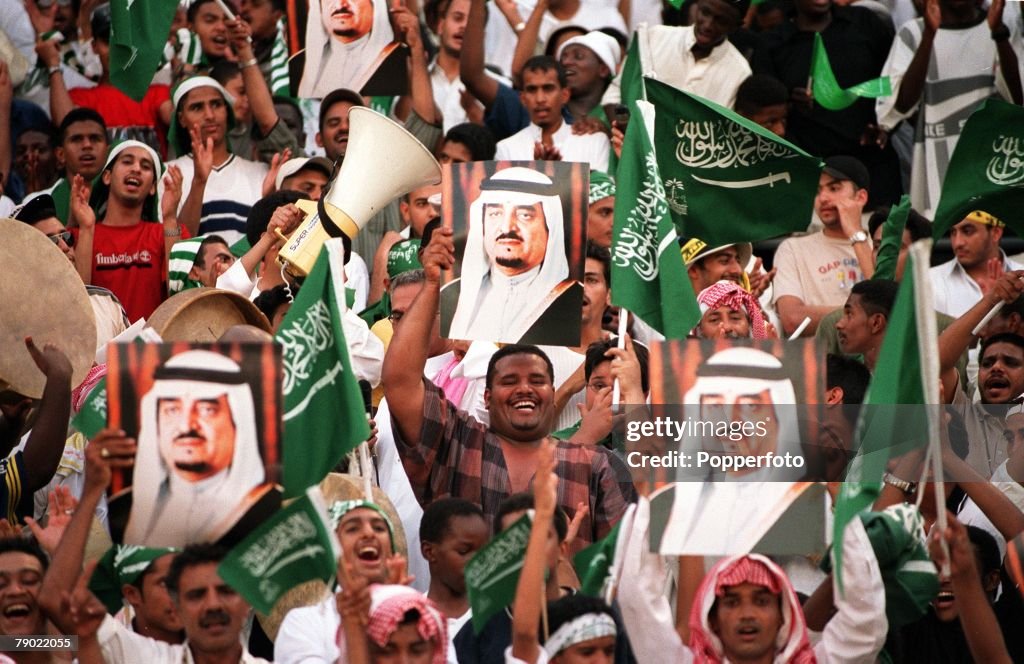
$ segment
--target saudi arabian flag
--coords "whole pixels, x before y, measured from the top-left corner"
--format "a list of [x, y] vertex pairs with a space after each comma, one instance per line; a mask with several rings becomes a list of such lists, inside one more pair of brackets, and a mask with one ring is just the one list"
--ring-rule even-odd
[[637, 101], [645, 98], [642, 61], [639, 43], [647, 28], [646, 24], [642, 24], [637, 29], [631, 42], [622, 68], [620, 82], [620, 92], [621, 104], [632, 110], [633, 104]]
[[683, 237], [699, 237], [710, 246], [761, 240], [806, 230], [813, 208], [822, 162], [756, 124], [717, 104], [648, 78], [644, 80], [648, 99], [655, 107], [654, 144], [669, 206], [679, 234]]
[[352, 370], [342, 324], [345, 309], [342, 249], [340, 238], [327, 242], [275, 336], [276, 341], [282, 344], [284, 416], [283, 463], [284, 498], [299, 496], [309, 487], [318, 484], [345, 455], [370, 436], [360, 389]]
[[107, 396], [106, 377], [102, 377], [89, 393], [80, 411], [73, 417], [71, 422], [72, 426], [90, 440], [96, 436], [107, 424]]
[[889, 77], [879, 77], [843, 89], [837, 81], [833, 71], [820, 33], [815, 33], [814, 46], [810, 75], [812, 83], [812, 94], [814, 101], [826, 109], [836, 111], [845, 109], [861, 98], [874, 98], [892, 95], [892, 89]]
[[319, 488], [313, 485], [300, 497], [262, 524], [231, 550], [218, 567], [218, 572], [222, 579], [238, 592], [260, 613], [268, 615], [280, 597], [298, 585], [316, 579], [328, 582], [336, 572], [340, 548]]
[[934, 216], [933, 237], [938, 239], [973, 210], [982, 210], [1004, 221], [1019, 234], [1024, 233], [1024, 217], [1020, 216], [1024, 198], [1024, 108], [996, 99], [987, 99], [968, 119], [951, 158], [943, 183], [940, 199]]
[[606, 581], [610, 574], [620, 530], [623, 521], [620, 520], [607, 536], [585, 548], [574, 556], [573, 563], [580, 579], [580, 593], [596, 597], [602, 597]]
[[669, 339], [683, 339], [699, 321], [701, 315], [692, 286], [679, 255], [677, 236], [669, 211], [669, 205], [658, 167], [659, 160], [649, 134], [654, 118], [654, 108], [649, 102], [639, 101], [634, 104], [637, 114], [628, 125], [618, 171], [612, 246], [612, 304], [626, 308]]
[[179, 4], [178, 0], [110, 0], [111, 21], [109, 75], [111, 84], [136, 101], [142, 101], [160, 64], [164, 48], [168, 41], [171, 25]]
[[[939, 446], [939, 396], [938, 338], [929, 273], [931, 240], [920, 240], [910, 248], [903, 277], [888, 323], [876, 367], [861, 409], [855, 436], [859, 447], [840, 489], [835, 508], [833, 538], [836, 560], [837, 582], [842, 590], [841, 563], [843, 533], [846, 525], [862, 511], [869, 509], [881, 492], [883, 475], [891, 458], [928, 444]], [[901, 478], [911, 482], [918, 478]]]
[[472, 613], [473, 632], [479, 634], [491, 617], [511, 604], [515, 597], [520, 572], [523, 565], [532, 523], [532, 510], [511, 526], [496, 536], [484, 547], [477, 552], [464, 568], [467, 594]]

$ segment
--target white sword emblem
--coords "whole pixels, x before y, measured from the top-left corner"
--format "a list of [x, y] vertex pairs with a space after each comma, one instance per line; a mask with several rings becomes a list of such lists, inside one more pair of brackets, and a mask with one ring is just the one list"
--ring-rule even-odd
[[710, 185], [734, 189], [742, 189], [751, 188], [763, 185], [768, 185], [773, 188], [775, 182], [780, 182], [791, 183], [790, 173], [786, 172], [776, 174], [769, 173], [767, 177], [741, 181], [725, 181], [701, 178], [695, 175], [691, 176], [698, 181]]

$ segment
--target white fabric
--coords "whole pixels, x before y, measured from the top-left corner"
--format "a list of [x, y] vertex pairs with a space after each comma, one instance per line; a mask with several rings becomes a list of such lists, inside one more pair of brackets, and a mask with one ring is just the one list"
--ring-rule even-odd
[[[921, 42], [924, 20], [919, 18], [906, 23], [898, 30], [881, 75], [891, 77], [893, 84], [893, 94], [876, 99], [876, 112], [880, 126], [890, 131], [901, 121], [917, 114], [917, 134], [915, 138], [911, 171], [910, 196], [913, 207], [929, 218], [933, 216], [938, 203], [945, 172], [967, 117], [985, 99], [998, 94], [1009, 102], [1011, 98], [999, 68], [995, 42], [991, 38], [988, 23], [984, 19], [972, 27], [956, 29], [939, 29], [935, 36], [926, 78], [919, 101], [903, 114], [895, 109], [900, 84]], [[1019, 25], [1008, 25], [1015, 39], [1019, 34]]]
[[[955, 258], [947, 262], [930, 268], [929, 273], [932, 283], [935, 310], [955, 318], [960, 317], [980, 301], [983, 295], [979, 286], [967, 273]], [[1024, 270], [1024, 266], [1009, 259], [1004, 252], [999, 251], [1003, 262], [1003, 269], [1007, 271]]]
[[[551, 34], [559, 28], [567, 26], [579, 26], [589, 31], [610, 27], [628, 35], [629, 31], [622, 16], [615, 7], [602, 2], [587, 0], [582, 2], [576, 14], [564, 20], [556, 19], [549, 10], [545, 12], [538, 35], [537, 43], [539, 51], [542, 52]], [[503, 14], [493, 5], [489, 9], [485, 31], [485, 62], [499, 68], [503, 74], [509, 75], [518, 37]], [[531, 14], [536, 4], [536, 0], [517, 0], [516, 7], [525, 21]]]
[[[607, 171], [610, 147], [609, 141], [606, 135], [600, 132], [592, 134], [577, 135], [573, 134], [571, 126], [563, 121], [561, 126], [551, 137], [553, 145], [559, 150], [563, 161], [588, 163], [591, 170]], [[534, 157], [534, 145], [542, 140], [542, 129], [533, 123], [513, 135], [498, 142], [494, 160], [517, 160], [532, 161]]]
[[[505, 664], [532, 664], [521, 659], [515, 657], [512, 653], [512, 646], [510, 645], [504, 650], [504, 660]], [[550, 661], [545, 650], [542, 647], [538, 649], [538, 656], [533, 664], [546, 664]]]
[[366, 308], [369, 290], [369, 272], [365, 262], [358, 254], [352, 251], [349, 262], [344, 266], [346, 287], [354, 289], [354, 302], [351, 309], [358, 312], [362, 311]]
[[[547, 196], [508, 190], [482, 190], [470, 207], [468, 236], [463, 257], [459, 296], [448, 334], [448, 338], [516, 343], [534, 322], [530, 316], [543, 299], [570, 275], [565, 250], [562, 205], [558, 195]], [[493, 268], [484, 246], [484, 208], [486, 204], [510, 204], [527, 205], [542, 204], [548, 238], [544, 260], [536, 271], [509, 278]], [[488, 182], [524, 183], [551, 184], [551, 179], [537, 171], [520, 167], [512, 167], [496, 172]]]
[[462, 360], [451, 372], [451, 378], [464, 378], [470, 382], [463, 394], [463, 398], [458, 405], [459, 409], [465, 411], [483, 425], [489, 426], [490, 420], [486, 402], [484, 398], [487, 367], [491, 356], [499, 348], [494, 344], [489, 342], [473, 341]]
[[[380, 401], [375, 420], [379, 432], [375, 448], [379, 486], [391, 500], [404, 528], [409, 551], [407, 556], [409, 573], [416, 577], [412, 586], [424, 593], [429, 589], [430, 579], [429, 567], [422, 555], [420, 548], [419, 529], [423, 511], [412, 489], [395, 442], [389, 406], [385, 397]], [[432, 378], [455, 357], [450, 351], [441, 355], [428, 358], [424, 367], [424, 377]]]
[[234, 103], [234, 98], [221, 84], [211, 77], [205, 76], [195, 76], [184, 80], [174, 91], [172, 98], [172, 104], [177, 111], [180, 103], [189, 92], [201, 87], [210, 87], [214, 88], [223, 96], [227, 103], [233, 107]]
[[38, 59], [35, 50], [36, 34], [24, 4], [19, 2], [2, 2], [0, 6], [0, 29], [5, 33], [12, 43], [29, 61], [30, 66], [34, 65]]
[[583, 46], [592, 51], [598, 58], [614, 74], [617, 70], [622, 54], [621, 49], [617, 41], [608, 34], [598, 31], [593, 31], [583, 35], [572, 37], [561, 44], [556, 54], [556, 58], [560, 59], [562, 53], [566, 47], [575, 44]]
[[[11, 198], [10, 198], [5, 195], [0, 194], [0, 218], [8, 218], [12, 216], [13, 211], [16, 206]], [[26, 201], [30, 198], [26, 195]]]
[[293, 609], [286, 614], [280, 626], [274, 645], [274, 664], [335, 664], [340, 654], [336, 639], [341, 623], [334, 594], [329, 594], [315, 605]]
[[548, 638], [545, 642], [543, 648], [548, 655], [554, 657], [564, 650], [578, 644], [594, 639], [617, 635], [616, 625], [612, 617], [605, 613], [589, 613], [579, 616], [560, 625]]
[[322, 98], [335, 89], [344, 88], [359, 91], [372, 75], [379, 54], [395, 37], [389, 20], [387, 4], [381, 0], [373, 0], [373, 21], [370, 33], [346, 45], [325, 31], [321, 16], [321, 5], [326, 0], [310, 0], [305, 41], [305, 63], [299, 88], [299, 96], [306, 98]]
[[[155, 547], [178, 546], [195, 542], [213, 541], [224, 535], [244, 511], [245, 499], [253, 489], [264, 482], [265, 472], [259, 450], [252, 393], [248, 384], [231, 384], [179, 379], [156, 380], [152, 388], [141, 400], [141, 420], [132, 493], [132, 507], [125, 534], [125, 543]], [[217, 398], [226, 393], [235, 427], [234, 449], [230, 467], [216, 475], [198, 482], [187, 481], [166, 467], [159, 448], [158, 400], [162, 398]], [[241, 370], [234, 361], [222, 355], [207, 351], [187, 351], [168, 359], [164, 367], [207, 369], [238, 374]]]
[[[1001, 560], [1005, 555], [1007, 544], [1002, 534], [969, 496], [964, 501], [961, 509], [957, 516], [964, 525], [973, 525], [984, 529], [992, 534], [999, 548]], [[1010, 476], [1007, 471], [1007, 462], [1003, 462], [992, 475], [991, 482], [998, 489], [1019, 509], [1024, 510], [1024, 487]]]
[[[461, 103], [461, 96], [465, 89], [465, 85], [457, 74], [453, 79], [449, 79], [443, 69], [438, 66], [435, 59], [428, 69], [432, 88], [432, 95], [443, 116], [443, 131], [446, 135], [453, 126], [470, 121]], [[511, 81], [496, 74], [485, 68], [485, 74], [495, 80], [510, 87], [512, 86]]]
[[463, 626], [471, 620], [472, 614], [472, 609], [466, 611], [463, 615], [453, 618], [448, 616], [447, 621], [448, 647], [447, 650], [447, 664], [458, 664], [458, 659], [454, 644], [455, 635], [461, 630]]
[[[651, 77], [679, 89], [705, 98], [732, 109], [739, 85], [751, 75], [751, 68], [740, 52], [727, 40], [714, 48], [708, 56], [699, 60], [695, 58], [691, 49], [696, 42], [693, 27], [647, 26], [640, 25], [637, 31], [643, 75]], [[601, 105], [616, 104], [621, 101], [621, 73], [615, 77], [602, 98]]]
[[[106, 664], [195, 664], [187, 639], [182, 645], [173, 645], [134, 633], [108, 614], [100, 625], [97, 635]], [[243, 652], [238, 664], [274, 664], [263, 659], [250, 655], [243, 644]]]
[[779, 245], [775, 255], [774, 264], [778, 271], [773, 283], [775, 304], [784, 295], [799, 297], [806, 306], [827, 306], [838, 308], [844, 305], [854, 284], [863, 279], [863, 273], [853, 247], [846, 238], [830, 238], [819, 232], [807, 235], [788, 238]]

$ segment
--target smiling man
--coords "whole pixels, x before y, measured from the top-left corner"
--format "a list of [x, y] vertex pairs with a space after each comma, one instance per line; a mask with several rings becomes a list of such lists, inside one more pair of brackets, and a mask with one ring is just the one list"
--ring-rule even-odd
[[[550, 360], [538, 347], [522, 345], [505, 346], [493, 354], [487, 368], [485, 397], [491, 425], [485, 426], [447, 400], [435, 385], [422, 376], [428, 352], [426, 341], [439, 307], [441, 271], [454, 265], [454, 245], [450, 229], [439, 229], [421, 256], [427, 281], [398, 326], [385, 358], [382, 380], [390, 407], [396, 443], [406, 474], [421, 505], [429, 505], [435, 497], [450, 495], [480, 504], [487, 518], [493, 518], [501, 502], [511, 494], [527, 490], [535, 471], [541, 446], [549, 437], [555, 417], [553, 371]], [[559, 503], [568, 515], [575, 514], [580, 502], [589, 505], [589, 514], [582, 520], [575, 546], [579, 548], [604, 536], [618, 521], [632, 495], [624, 495], [606, 451], [559, 441], [555, 454], [560, 472]]]
[[[683, 91], [698, 95], [725, 106], [732, 108], [740, 84], [752, 73], [746, 58], [727, 40], [728, 35], [739, 28], [749, 6], [749, 0], [698, 0], [695, 25], [683, 27], [658, 26], [638, 28], [638, 38], [643, 46], [640, 52], [643, 72], [656, 74], [656, 78]], [[621, 102], [621, 72], [606, 91], [601, 101], [607, 110]], [[626, 69], [625, 63], [620, 72]]]
[[227, 357], [207, 351], [187, 351], [169, 359], [156, 369], [154, 387], [142, 398], [141, 411], [142, 419], [132, 492], [132, 509], [125, 535], [125, 543], [153, 546], [178, 546], [187, 543], [215, 540], [227, 533], [246, 511], [269, 491], [258, 445], [254, 403], [250, 386], [244, 381], [239, 366]]
[[47, 566], [46, 554], [35, 543], [20, 539], [0, 539], [0, 635], [9, 636], [23, 636], [47, 634], [47, 620], [38, 603], [39, 592]]
[[444, 311], [454, 311], [448, 329], [442, 328], [442, 336], [455, 339], [518, 343], [543, 343], [573, 345], [579, 342], [576, 330], [565, 322], [574, 319], [582, 293], [582, 286], [570, 277], [565, 245], [562, 203], [556, 186], [548, 176], [528, 168], [512, 167], [497, 172], [481, 184], [480, 196], [471, 204], [469, 230], [461, 276], [443, 288]]

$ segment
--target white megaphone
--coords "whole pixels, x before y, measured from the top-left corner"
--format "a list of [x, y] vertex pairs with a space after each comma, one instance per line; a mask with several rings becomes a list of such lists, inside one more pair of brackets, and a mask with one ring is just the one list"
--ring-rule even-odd
[[350, 134], [346, 153], [328, 192], [321, 198], [317, 213], [309, 214], [288, 238], [277, 232], [287, 242], [279, 253], [279, 260], [290, 274], [300, 279], [311, 272], [326, 239], [343, 235], [353, 238], [370, 219], [394, 199], [415, 189], [441, 183], [441, 169], [431, 152], [402, 126], [375, 111], [362, 107], [352, 107], [349, 113]]

